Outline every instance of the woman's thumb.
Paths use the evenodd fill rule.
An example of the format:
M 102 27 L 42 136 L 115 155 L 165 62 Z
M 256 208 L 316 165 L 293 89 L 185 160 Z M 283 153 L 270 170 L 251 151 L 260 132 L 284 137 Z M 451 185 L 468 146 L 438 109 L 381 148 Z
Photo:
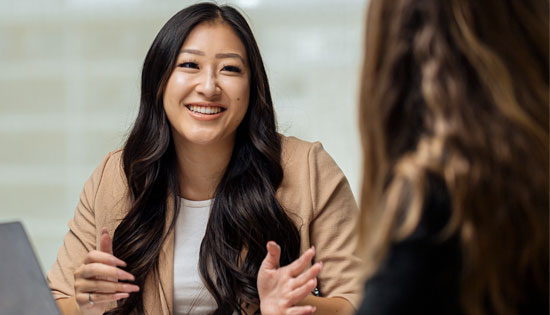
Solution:
M 100 244 L 100 251 L 113 255 L 112 240 L 109 235 L 108 232 L 107 228 L 103 228 L 102 230 Z
M 269 241 L 266 246 L 268 252 L 263 262 L 262 263 L 262 267 L 266 269 L 275 269 L 279 268 L 279 265 L 281 250 L 280 246 L 275 242 L 273 241 Z

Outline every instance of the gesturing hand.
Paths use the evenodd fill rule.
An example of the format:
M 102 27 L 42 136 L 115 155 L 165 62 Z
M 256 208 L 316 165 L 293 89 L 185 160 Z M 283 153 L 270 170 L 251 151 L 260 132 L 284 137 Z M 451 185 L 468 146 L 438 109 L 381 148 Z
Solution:
M 127 280 L 134 281 L 135 279 L 133 275 L 121 269 L 116 266 L 126 266 L 125 262 L 113 256 L 112 245 L 112 240 L 108 234 L 107 229 L 103 228 L 101 238 L 99 251 L 95 250 L 88 253 L 82 265 L 74 271 L 75 283 L 75 299 L 83 315 L 92 315 L 103 314 L 106 310 L 108 303 L 117 300 L 128 297 L 130 292 L 134 292 L 139 291 L 139 287 L 131 284 L 119 283 L 118 280 Z
M 260 307 L 262 315 L 281 314 L 310 314 L 316 311 L 316 307 L 311 305 L 303 306 L 296 306 L 296 304 L 303 300 L 309 293 L 313 291 L 317 284 L 316 278 L 322 267 L 322 262 L 316 263 L 305 271 L 304 271 L 315 255 L 315 250 L 313 247 L 309 249 L 300 257 L 290 264 L 284 267 L 279 267 L 281 249 L 275 242 L 271 241 L 266 244 L 268 252 L 260 267 L 257 281 L 257 285 L 260 301 Z

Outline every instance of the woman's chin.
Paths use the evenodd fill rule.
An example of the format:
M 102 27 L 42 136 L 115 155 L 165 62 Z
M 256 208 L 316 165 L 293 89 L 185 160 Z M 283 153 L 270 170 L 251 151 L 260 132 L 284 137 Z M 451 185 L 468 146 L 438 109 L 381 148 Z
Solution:
M 199 135 L 193 135 L 185 136 L 183 142 L 189 144 L 200 146 L 216 146 L 221 144 L 225 142 L 227 137 L 223 137 L 223 135 L 219 135 L 217 134 L 209 135 L 201 134 Z

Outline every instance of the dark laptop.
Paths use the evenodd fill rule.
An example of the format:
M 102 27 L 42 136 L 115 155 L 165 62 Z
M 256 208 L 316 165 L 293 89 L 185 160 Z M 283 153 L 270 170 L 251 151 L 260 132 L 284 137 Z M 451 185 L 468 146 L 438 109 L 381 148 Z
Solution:
M 51 293 L 36 257 L 22 225 L 18 222 L 0 224 L 0 315 L 41 315 L 60 314 Z

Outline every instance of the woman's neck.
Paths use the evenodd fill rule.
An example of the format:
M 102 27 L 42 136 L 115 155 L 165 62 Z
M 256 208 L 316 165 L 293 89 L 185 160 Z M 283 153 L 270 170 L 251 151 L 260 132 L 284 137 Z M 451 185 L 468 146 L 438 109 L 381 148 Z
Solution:
M 222 177 L 230 160 L 234 145 L 234 139 L 215 144 L 201 145 L 183 141 L 174 141 L 178 163 L 180 186 L 180 196 L 189 200 L 205 200 L 213 198 L 218 184 Z

